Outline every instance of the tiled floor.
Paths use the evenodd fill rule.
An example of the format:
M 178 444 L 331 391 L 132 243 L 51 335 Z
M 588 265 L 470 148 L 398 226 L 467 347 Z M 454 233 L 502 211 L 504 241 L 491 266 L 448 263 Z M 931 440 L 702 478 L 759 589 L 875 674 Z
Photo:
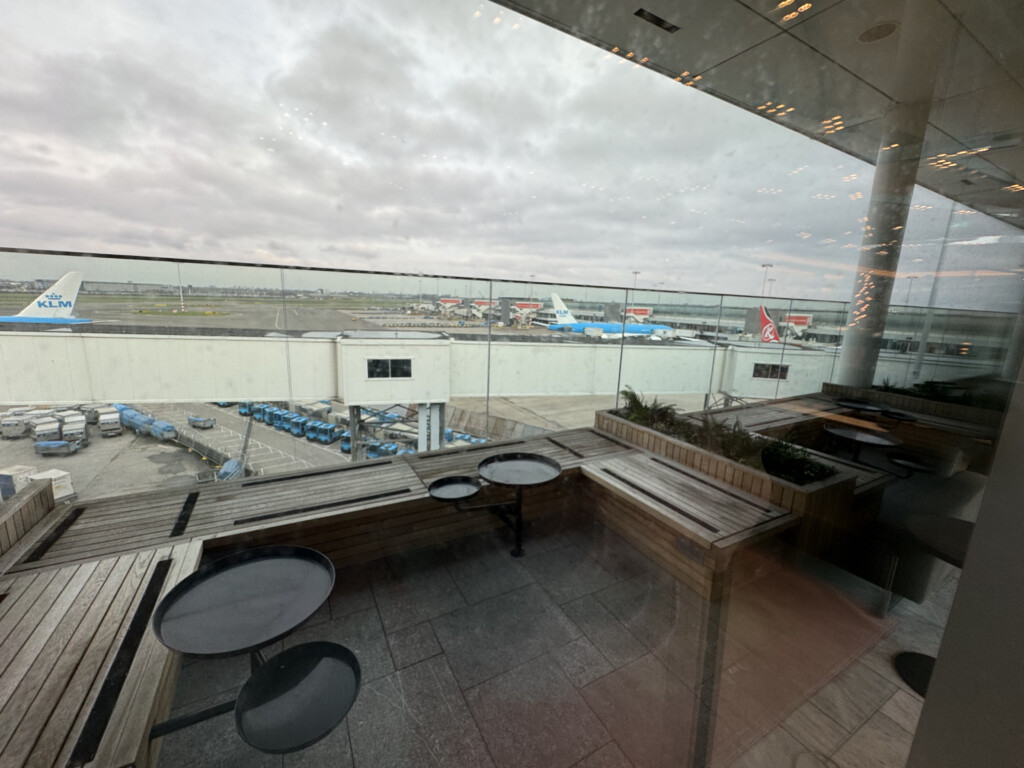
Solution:
M 282 645 L 329 639 L 352 649 L 361 664 L 362 691 L 345 721 L 326 738 L 307 750 L 283 756 L 262 755 L 240 741 L 230 713 L 163 738 L 160 766 L 286 766 L 564 768 L 676 768 L 695 764 L 694 749 L 709 720 L 716 722 L 711 765 L 744 768 L 903 766 L 922 701 L 899 683 L 888 662 L 895 649 L 936 650 L 954 584 L 939 592 L 934 605 L 898 605 L 888 620 L 878 619 L 843 592 L 788 562 L 779 548 L 753 553 L 736 566 L 733 595 L 719 623 L 703 601 L 608 530 L 596 524 L 550 520 L 529 532 L 523 559 L 512 559 L 501 534 L 486 535 L 340 572 L 330 603 Z M 248 677 L 248 660 L 237 659 L 187 661 L 179 679 L 175 715 L 233 696 Z

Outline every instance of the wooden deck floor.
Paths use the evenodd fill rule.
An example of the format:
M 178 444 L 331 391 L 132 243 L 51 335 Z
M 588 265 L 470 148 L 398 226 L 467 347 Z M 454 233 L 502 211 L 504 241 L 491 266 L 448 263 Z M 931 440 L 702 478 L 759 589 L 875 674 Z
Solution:
M 164 547 L 52 569 L 0 578 L 0 659 L 0 765 L 64 766 L 70 764 L 122 765 L 133 762 L 149 728 L 169 654 L 146 629 L 149 614 L 159 597 L 197 566 L 201 548 L 196 543 Z M 119 706 L 94 705 L 103 697 L 120 700 Z M 136 689 L 148 703 L 133 710 Z M 131 665 L 136 655 L 148 662 Z

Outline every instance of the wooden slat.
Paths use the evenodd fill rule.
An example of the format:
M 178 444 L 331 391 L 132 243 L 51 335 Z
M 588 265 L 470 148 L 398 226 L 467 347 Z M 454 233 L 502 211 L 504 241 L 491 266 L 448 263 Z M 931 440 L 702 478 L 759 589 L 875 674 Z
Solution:
M 58 722 L 56 734 L 48 740 L 41 740 L 40 736 L 48 727 L 55 709 L 76 709 L 82 703 L 74 688 L 68 689 L 73 676 L 86 676 L 91 684 L 98 670 L 84 658 L 107 614 L 111 601 L 120 589 L 131 566 L 131 557 L 100 562 L 90 579 L 88 589 L 79 594 L 72 609 L 64 615 L 61 628 L 52 635 L 44 651 L 36 657 L 31 674 L 22 682 L 20 693 L 23 702 L 31 702 L 4 752 L 5 760 L 17 756 L 26 756 L 25 765 L 52 765 L 52 754 L 59 750 L 66 732 L 66 726 Z M 44 755 L 50 753 L 51 759 L 40 758 L 36 753 L 27 758 L 37 742 Z M 7 707 L 3 716 L 15 718 L 18 708 Z M 4 731 L 0 725 L 0 737 Z
M 130 764 L 142 768 L 155 763 L 159 742 L 150 744 L 148 737 L 150 727 L 169 713 L 180 663 L 180 656 L 171 652 L 159 643 L 151 630 L 147 631 L 114 709 L 92 765 L 97 767 Z M 174 561 L 161 593 L 161 598 L 181 581 L 196 570 L 202 557 L 203 546 L 200 539 L 176 545 L 168 554 Z

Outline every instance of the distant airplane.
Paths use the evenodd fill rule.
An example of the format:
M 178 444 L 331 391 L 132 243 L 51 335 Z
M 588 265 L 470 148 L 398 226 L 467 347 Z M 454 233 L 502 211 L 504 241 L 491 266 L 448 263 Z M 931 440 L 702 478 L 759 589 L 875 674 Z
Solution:
M 549 330 L 577 333 L 587 333 L 589 329 L 593 329 L 604 338 L 621 338 L 624 332 L 627 336 L 644 336 L 657 340 L 674 335 L 674 329 L 668 326 L 655 324 L 600 322 L 578 322 L 557 294 L 552 293 L 552 303 L 556 317 L 556 322 L 548 325 Z
M 92 320 L 73 317 L 72 313 L 84 275 L 79 272 L 68 272 L 33 301 L 16 316 L 0 316 L 0 323 L 15 323 L 61 325 L 88 323 Z
M 771 342 L 782 343 L 774 323 L 768 315 L 764 306 L 760 306 L 761 332 L 761 338 L 762 342 Z

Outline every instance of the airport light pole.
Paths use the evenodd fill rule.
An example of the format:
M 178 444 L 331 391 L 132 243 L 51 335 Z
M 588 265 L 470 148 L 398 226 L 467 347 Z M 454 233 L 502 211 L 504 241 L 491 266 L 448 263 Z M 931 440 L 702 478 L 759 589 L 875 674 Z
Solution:
M 777 280 L 774 278 L 768 278 L 767 283 L 768 283 L 767 294 L 769 296 L 771 296 L 773 291 L 774 283 Z
M 917 279 L 917 275 L 908 276 L 908 288 L 907 295 L 905 301 L 906 304 L 909 304 L 909 301 L 913 285 L 913 281 Z
M 760 266 L 764 269 L 764 276 L 762 286 L 762 290 L 761 295 L 764 296 L 767 283 L 768 270 L 775 265 L 769 263 L 765 263 Z

